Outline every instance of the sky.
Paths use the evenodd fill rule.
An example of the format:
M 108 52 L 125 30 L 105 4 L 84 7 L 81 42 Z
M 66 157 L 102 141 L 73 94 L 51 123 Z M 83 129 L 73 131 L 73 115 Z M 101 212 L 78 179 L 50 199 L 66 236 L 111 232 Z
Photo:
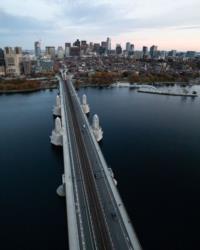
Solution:
M 0 47 L 9 46 L 21 46 L 25 49 L 33 49 L 34 41 L 40 40 L 43 48 L 46 46 L 64 46 L 64 42 L 72 42 L 77 39 L 98 42 L 105 40 L 107 37 L 111 37 L 112 43 L 112 48 L 115 48 L 115 44 L 119 43 L 124 47 L 126 42 L 130 42 L 135 44 L 136 49 L 140 50 L 143 45 L 150 46 L 154 44 L 158 46 L 160 50 L 167 50 L 176 49 L 180 51 L 191 50 L 200 51 L 200 0 L 102 0 L 0 0 Z

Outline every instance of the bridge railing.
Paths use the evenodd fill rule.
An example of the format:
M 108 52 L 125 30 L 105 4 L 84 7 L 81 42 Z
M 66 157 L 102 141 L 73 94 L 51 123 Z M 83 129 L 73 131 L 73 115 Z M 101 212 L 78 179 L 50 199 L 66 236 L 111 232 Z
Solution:
M 76 209 L 75 195 L 75 191 L 73 185 L 74 185 L 73 180 L 73 174 L 72 170 L 73 166 L 73 158 L 71 157 L 70 150 L 71 146 L 70 143 L 69 128 L 67 122 L 66 124 L 67 113 L 65 101 L 63 93 L 63 87 L 61 83 L 61 78 L 59 82 L 61 101 L 61 114 L 63 130 L 63 150 L 64 164 L 65 186 L 66 201 L 67 213 L 68 233 L 69 247 L 70 250 L 79 250 L 80 248 L 80 241 L 78 235 L 78 223 L 76 213 L 77 207 Z

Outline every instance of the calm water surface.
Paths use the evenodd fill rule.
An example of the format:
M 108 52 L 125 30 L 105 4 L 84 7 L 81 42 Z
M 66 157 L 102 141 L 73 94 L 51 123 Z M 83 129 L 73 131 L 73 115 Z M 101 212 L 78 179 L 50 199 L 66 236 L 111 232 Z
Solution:
M 62 151 L 56 151 L 50 146 L 49 137 L 53 126 L 52 107 L 55 100 L 56 92 L 45 91 L 26 94 L 0 95 L 0 179 L 0 249 L 4 250 L 9 249 L 23 250 L 36 249 L 42 250 L 53 249 L 66 249 L 67 234 L 65 208 L 65 202 L 57 196 L 56 189 L 61 182 L 61 175 L 63 172 L 62 155 Z
M 87 93 L 91 109 L 90 121 L 93 113 L 97 113 L 100 117 L 100 122 L 104 132 L 104 138 L 101 145 L 105 158 L 114 171 L 120 193 L 130 216 L 141 243 L 144 249 L 173 250 L 189 250 L 198 249 L 199 244 L 200 204 L 199 200 L 200 184 L 200 98 L 195 99 L 137 93 L 136 91 L 125 88 L 102 89 L 96 88 L 87 88 L 79 90 L 79 94 Z M 53 126 L 52 107 L 55 101 L 56 91 L 51 92 L 46 91 L 29 94 L 0 95 L 0 211 L 1 249 L 15 249 L 19 250 L 36 249 L 56 249 L 60 250 L 66 249 L 67 241 L 66 216 L 64 200 L 59 198 L 55 192 L 57 187 L 61 182 L 61 176 L 63 172 L 62 151 L 53 149 L 48 140 Z
M 79 94 L 87 93 L 91 109 L 91 115 L 95 113 L 99 115 L 101 125 L 104 131 L 104 138 L 102 144 L 102 149 L 108 163 L 112 168 L 118 183 L 118 187 L 121 195 L 132 221 L 141 243 L 144 249 L 173 250 L 188 250 L 199 249 L 200 241 L 199 234 L 200 216 L 199 212 L 200 208 L 199 196 L 200 190 L 200 98 L 195 99 L 170 96 L 166 96 L 137 93 L 136 91 L 125 88 L 102 89 L 96 88 L 86 88 L 80 90 Z

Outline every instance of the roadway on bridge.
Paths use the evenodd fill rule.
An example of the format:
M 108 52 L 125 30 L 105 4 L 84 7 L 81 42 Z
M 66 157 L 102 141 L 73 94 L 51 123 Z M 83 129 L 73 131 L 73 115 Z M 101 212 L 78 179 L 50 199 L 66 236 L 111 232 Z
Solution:
M 70 141 L 72 149 L 71 154 L 73 158 L 74 166 L 73 172 L 74 174 L 74 186 L 77 192 L 77 212 L 79 219 L 79 237 L 82 242 L 82 249 L 124 249 L 141 249 L 136 241 L 136 247 L 134 248 L 132 244 L 120 213 L 119 210 L 119 206 L 123 206 L 123 204 L 117 204 L 115 200 L 110 186 L 107 179 L 101 160 L 94 144 L 93 137 L 92 139 L 90 129 L 85 119 L 86 118 L 81 109 L 80 104 L 77 100 L 76 93 L 70 81 L 62 81 L 64 93 L 66 117 L 67 117 L 66 124 L 67 122 L 70 130 Z

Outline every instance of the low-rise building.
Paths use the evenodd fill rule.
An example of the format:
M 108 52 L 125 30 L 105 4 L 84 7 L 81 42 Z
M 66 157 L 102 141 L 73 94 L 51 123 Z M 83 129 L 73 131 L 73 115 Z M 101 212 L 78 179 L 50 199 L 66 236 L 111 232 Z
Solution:
M 0 77 L 5 76 L 5 67 L 4 66 L 0 66 Z
M 40 67 L 42 72 L 47 73 L 54 71 L 53 70 L 53 61 L 51 60 L 45 59 L 41 59 L 40 62 Z

